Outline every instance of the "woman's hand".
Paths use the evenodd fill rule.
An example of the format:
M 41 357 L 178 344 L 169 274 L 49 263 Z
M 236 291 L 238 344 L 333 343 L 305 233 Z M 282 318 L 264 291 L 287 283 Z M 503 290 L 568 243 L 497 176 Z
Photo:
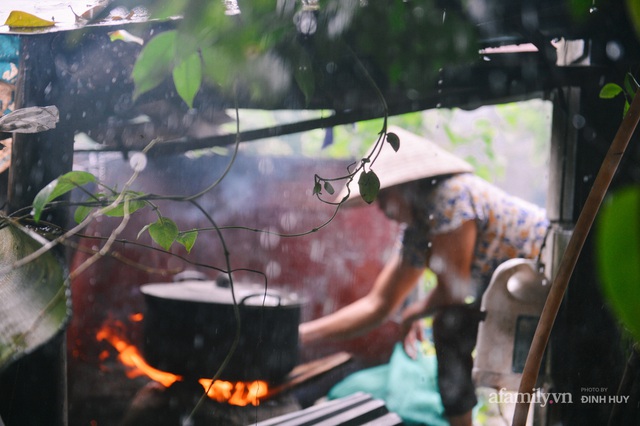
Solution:
M 426 297 L 411 304 L 403 310 L 402 314 L 401 331 L 404 345 L 404 349 L 409 357 L 416 359 L 418 351 L 418 343 L 423 341 L 424 337 L 421 319 L 434 314 L 440 308 L 450 303 L 450 297 L 443 286 L 437 285 Z
M 405 352 L 409 357 L 413 359 L 417 359 L 420 345 L 424 338 L 423 329 L 421 322 L 421 320 L 411 322 L 402 324 L 403 330 L 402 330 L 404 338 L 404 348 Z
M 415 302 L 403 310 L 402 315 L 401 330 L 405 353 L 413 359 L 417 359 L 418 349 L 418 345 L 423 341 L 424 337 L 421 319 L 429 314 L 429 313 L 433 292 L 425 298 Z

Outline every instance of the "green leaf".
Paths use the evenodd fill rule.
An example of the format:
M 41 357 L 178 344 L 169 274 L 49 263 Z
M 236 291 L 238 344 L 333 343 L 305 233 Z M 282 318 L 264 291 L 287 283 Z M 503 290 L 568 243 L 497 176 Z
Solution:
M 81 205 L 76 208 L 74 215 L 74 219 L 76 223 L 80 223 L 85 220 L 94 208 L 95 207 L 83 206 Z
M 193 101 L 202 83 L 202 65 L 200 57 L 198 53 L 193 53 L 180 63 L 173 69 L 173 80 L 177 91 L 180 96 L 190 108 L 193 108 Z
M 223 49 L 214 46 L 204 48 L 201 50 L 204 72 L 207 78 L 213 83 L 223 88 L 230 89 L 239 71 L 239 57 L 230 53 Z
M 598 220 L 598 225 L 596 237 L 598 269 L 605 297 L 621 322 L 629 330 L 636 340 L 640 342 L 640 286 L 640 228 L 640 186 L 616 191 L 602 207 Z
M 627 95 L 629 99 L 633 100 L 634 97 L 637 89 L 637 85 L 631 74 L 627 73 L 625 76 L 624 81 L 624 87 Z
M 158 86 L 163 80 L 169 76 L 173 67 L 177 34 L 175 30 L 172 30 L 163 32 L 152 38 L 142 50 L 136 60 L 132 73 L 135 86 L 134 99 Z
M 177 225 L 170 219 L 163 217 L 161 217 L 154 223 L 149 226 L 148 230 L 151 238 L 165 250 L 169 250 L 174 241 L 178 238 L 179 232 Z
M 105 215 L 111 217 L 123 217 L 125 213 L 125 199 L 119 203 L 119 204 L 108 210 L 104 212 Z M 131 214 L 140 209 L 146 206 L 146 202 L 138 200 L 128 201 L 128 213 Z
M 134 43 L 138 44 L 142 46 L 145 44 L 143 39 L 132 34 L 125 30 L 115 30 L 117 31 L 109 32 L 108 34 L 111 42 L 120 41 L 127 43 Z
M 621 93 L 623 92 L 623 91 L 622 87 L 617 84 L 613 83 L 606 83 L 602 88 L 600 92 L 599 97 L 603 99 L 611 99 L 617 96 Z
M 141 200 L 135 199 L 145 195 L 145 193 L 133 191 L 126 192 L 123 200 L 117 205 L 102 212 L 107 216 L 112 217 L 123 217 L 125 212 L 125 200 L 128 200 L 128 213 L 132 214 L 138 210 L 146 206 L 146 202 Z M 81 223 L 92 211 L 98 208 L 96 204 L 107 206 L 113 203 L 117 197 L 113 195 L 108 196 L 103 193 L 97 193 L 85 200 L 86 205 L 81 205 L 77 207 L 74 215 L 74 219 L 77 223 Z
M 72 171 L 63 175 L 51 182 L 46 186 L 35 196 L 33 204 L 33 216 L 36 223 L 38 222 L 43 210 L 48 203 L 78 187 L 97 180 L 94 175 L 90 173 L 82 171 Z
M 628 18 L 632 23 L 635 31 L 636 37 L 640 39 L 640 3 L 636 0 L 626 0 L 626 6 L 628 13 Z
M 184 246 L 189 254 L 194 245 L 198 235 L 198 233 L 195 229 L 190 231 L 180 233 L 176 239 L 176 243 L 177 242 Z
M 394 150 L 396 152 L 399 150 L 400 146 L 400 140 L 396 133 L 390 132 L 386 134 L 386 140 L 391 146 Z
M 14 10 L 9 15 L 7 19 L 4 24 L 12 28 L 37 28 L 50 27 L 55 25 L 55 21 L 46 20 L 33 15 L 26 12 Z
M 325 181 L 324 185 L 324 189 L 326 190 L 328 194 L 333 195 L 335 191 L 332 185 L 327 181 Z
M 361 174 L 358 181 L 359 189 L 360 194 L 364 201 L 370 204 L 374 202 L 377 197 L 380 187 L 380 183 L 379 179 L 375 173 L 371 170 Z

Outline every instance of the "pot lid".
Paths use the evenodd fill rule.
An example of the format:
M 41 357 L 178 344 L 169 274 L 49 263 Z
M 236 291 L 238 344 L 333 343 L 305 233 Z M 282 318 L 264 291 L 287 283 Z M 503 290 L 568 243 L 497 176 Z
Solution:
M 234 293 L 236 304 L 247 306 L 267 306 L 271 307 L 300 305 L 301 301 L 295 293 L 288 293 L 268 288 L 260 284 L 234 283 L 234 288 L 220 286 L 214 281 L 186 280 L 181 282 L 167 283 L 154 283 L 141 286 L 140 290 L 143 294 L 163 299 L 178 301 L 234 305 Z

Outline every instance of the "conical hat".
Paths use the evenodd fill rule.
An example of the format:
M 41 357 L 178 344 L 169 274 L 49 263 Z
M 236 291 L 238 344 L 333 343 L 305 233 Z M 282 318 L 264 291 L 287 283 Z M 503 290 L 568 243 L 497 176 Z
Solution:
M 386 142 L 383 146 L 379 156 L 375 160 L 371 167 L 380 180 L 380 189 L 426 178 L 459 173 L 473 172 L 473 168 L 470 164 L 447 151 L 431 141 L 396 126 L 388 126 L 388 133 L 394 133 L 399 137 L 400 146 L 397 152 Z M 348 193 L 348 188 L 350 189 L 349 202 L 363 201 L 359 193 L 358 182 L 361 172 L 360 170 L 355 176 L 351 183 L 340 191 L 336 200 L 340 202 Z M 367 156 L 372 153 L 374 145 L 368 151 Z

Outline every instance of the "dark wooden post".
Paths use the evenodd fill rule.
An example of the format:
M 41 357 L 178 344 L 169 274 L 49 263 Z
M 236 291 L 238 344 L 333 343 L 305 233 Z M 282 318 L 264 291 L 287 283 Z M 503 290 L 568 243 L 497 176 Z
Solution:
M 62 329 L 55 337 L 37 350 L 14 363 L 0 375 L 0 415 L 6 426 L 48 425 L 63 426 L 67 424 L 66 335 Z M 49 182 L 72 169 L 73 157 L 73 128 L 65 111 L 60 111 L 60 121 L 55 130 L 34 134 L 16 134 L 13 140 L 12 163 L 9 173 L 8 204 L 7 212 L 12 213 L 28 214 L 35 195 Z M 56 99 L 64 94 L 58 88 L 55 67 L 55 53 L 52 49 L 52 41 L 56 34 L 47 34 L 22 36 L 21 42 L 19 76 L 16 91 L 16 107 L 56 105 Z M 55 224 L 64 225 L 66 221 L 65 211 L 54 211 L 47 214 L 45 219 Z
M 582 396 L 607 396 L 615 394 L 625 361 L 619 328 L 601 295 L 595 262 L 594 233 L 596 222 L 582 250 L 556 319 L 549 346 L 550 352 L 549 365 L 551 392 L 570 393 L 573 399 L 571 404 L 557 404 L 548 407 L 548 424 L 560 423 L 566 425 L 607 424 L 610 408 L 607 404 L 581 404 Z M 611 81 L 612 75 L 594 67 L 584 82 L 576 81 L 576 86 L 562 88 L 554 95 L 554 118 L 552 126 L 552 151 L 550 169 L 550 185 L 549 216 L 555 227 L 560 245 L 565 244 L 587 198 L 604 157 L 622 119 L 622 104 L 599 98 L 599 81 Z
M 60 121 L 55 129 L 41 133 L 29 134 L 14 134 L 12 153 L 12 163 L 9 175 L 8 212 L 15 212 L 31 205 L 35 195 L 49 182 L 72 169 L 74 132 L 66 111 L 60 110 Z M 20 63 L 15 105 L 16 109 L 25 107 L 55 105 L 58 98 L 65 95 L 58 86 L 55 65 L 55 53 L 52 42 L 57 33 L 21 37 Z M 46 219 L 55 223 L 64 224 L 66 218 L 63 212 L 55 212 Z

